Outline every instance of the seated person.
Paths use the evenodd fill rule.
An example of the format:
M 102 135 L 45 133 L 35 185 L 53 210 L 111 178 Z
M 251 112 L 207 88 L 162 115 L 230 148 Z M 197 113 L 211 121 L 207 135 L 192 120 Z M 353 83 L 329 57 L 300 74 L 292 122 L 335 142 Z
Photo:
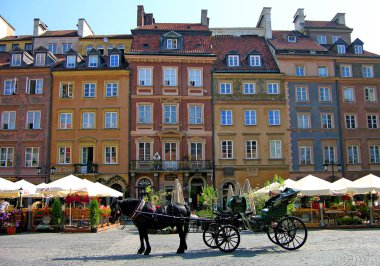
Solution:
M 85 219 L 83 214 L 82 213 L 81 218 L 78 222 L 77 227 L 80 228 L 86 226 L 88 226 L 88 223 Z

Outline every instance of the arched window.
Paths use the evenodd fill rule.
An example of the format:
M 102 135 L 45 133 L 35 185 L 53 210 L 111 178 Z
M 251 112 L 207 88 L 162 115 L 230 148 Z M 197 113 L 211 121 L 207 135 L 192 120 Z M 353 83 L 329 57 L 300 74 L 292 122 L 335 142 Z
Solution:
M 190 187 L 189 204 L 190 205 L 192 209 L 196 209 L 200 207 L 199 199 L 202 192 L 202 188 L 205 186 L 205 182 L 203 178 L 199 177 L 194 177 L 194 178 L 190 180 L 191 183 Z
M 115 47 L 113 45 L 109 45 L 107 48 L 108 56 L 110 53 L 110 51 Z
M 125 50 L 125 46 L 121 44 L 119 45 L 118 46 L 118 51 L 119 49 L 121 53 L 124 54 Z
M 138 181 L 137 186 L 137 198 L 142 199 L 146 194 L 147 196 L 146 190 L 145 190 L 147 186 L 152 186 L 152 182 L 147 178 L 142 178 Z
M 86 54 L 94 47 L 90 45 L 86 47 Z
M 98 51 L 102 54 L 100 55 L 104 55 L 104 46 L 103 45 L 99 45 L 97 49 L 98 49 Z

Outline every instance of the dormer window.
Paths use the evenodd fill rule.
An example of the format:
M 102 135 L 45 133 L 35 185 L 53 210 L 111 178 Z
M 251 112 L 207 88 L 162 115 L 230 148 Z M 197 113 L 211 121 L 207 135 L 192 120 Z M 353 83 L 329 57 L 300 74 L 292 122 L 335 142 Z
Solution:
M 11 66 L 21 66 L 21 54 L 12 54 Z
M 294 35 L 288 35 L 288 42 L 291 43 L 295 43 L 296 41 L 296 36 Z
M 110 56 L 110 67 L 118 67 L 119 65 L 119 55 L 117 54 L 113 54 L 111 55 Z
M 356 45 L 355 44 L 354 49 L 355 54 L 363 54 L 363 46 L 361 45 Z
M 104 55 L 104 46 L 103 45 L 99 45 L 97 48 L 97 50 L 102 54 L 100 55 Z
M 177 49 L 178 45 L 177 47 L 177 39 L 167 39 L 166 45 L 167 43 L 167 49 Z
M 261 66 L 261 56 L 259 55 L 251 55 L 250 58 L 250 66 Z
M 88 67 L 97 67 L 98 65 L 98 56 L 96 55 L 89 55 L 89 58 Z
M 114 47 L 113 45 L 109 45 L 107 48 L 107 51 L 108 55 L 109 55 L 111 51 Z
M 86 55 L 92 48 L 93 50 L 93 46 L 90 45 L 86 47 Z
M 239 66 L 239 56 L 237 55 L 228 55 L 228 66 L 233 66 L 231 67 L 238 66 Z
M 123 55 L 125 51 L 125 46 L 123 45 L 118 45 L 118 49 Z
M 35 60 L 35 66 L 45 66 L 46 54 L 44 53 L 36 53 Z
M 346 49 L 345 45 L 337 45 L 337 52 L 340 54 L 345 54 L 346 53 Z
M 68 55 L 66 59 L 66 67 L 69 68 L 74 68 L 75 66 L 76 60 L 76 56 L 74 55 Z

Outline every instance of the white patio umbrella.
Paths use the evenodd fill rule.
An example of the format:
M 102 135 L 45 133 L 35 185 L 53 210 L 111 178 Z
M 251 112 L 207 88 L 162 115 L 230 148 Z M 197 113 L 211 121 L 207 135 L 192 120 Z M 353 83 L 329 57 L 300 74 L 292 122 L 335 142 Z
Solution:
M 236 196 L 241 195 L 241 188 L 239 182 L 236 182 L 235 187 L 234 195 Z
M 15 183 L 15 184 L 20 187 L 18 188 L 21 189 L 21 187 L 23 191 L 22 194 L 23 197 L 41 197 L 41 195 L 37 193 L 36 192 L 37 186 L 23 179 L 16 182 Z
M 361 194 L 368 193 L 373 191 L 377 192 L 380 192 L 380 177 L 377 176 L 372 174 L 370 174 L 363 177 L 352 182 L 351 185 L 347 186 L 346 191 L 344 192 L 351 193 Z
M 174 187 L 173 188 L 171 202 L 174 203 L 178 203 L 183 204 L 185 203 L 183 193 L 182 187 L 178 180 L 179 179 L 175 179 L 174 183 Z
M 329 182 L 319 178 L 312 175 L 308 175 L 303 178 L 297 181 L 289 186 L 291 188 L 300 190 L 300 194 L 309 196 L 324 195 L 332 195 L 333 193 L 333 188 L 332 183 Z
M 249 194 L 251 190 L 251 188 L 250 184 L 249 179 L 245 179 L 242 189 L 242 193 Z
M 285 182 L 285 187 L 288 187 L 295 183 L 297 181 L 295 181 L 291 179 L 287 179 L 283 182 Z
M 271 183 L 271 184 L 264 187 L 254 192 L 254 194 L 264 193 L 267 194 L 271 191 L 274 191 L 283 190 L 285 187 L 280 184 L 281 183 L 275 182 L 273 183 Z
M 122 197 L 123 195 L 123 193 L 109 187 L 98 182 L 96 182 L 95 185 L 107 191 L 109 191 L 110 196 L 113 197 Z
M 0 177 L 0 197 L 5 198 L 11 198 L 18 197 L 20 194 L 20 190 L 19 192 L 20 187 L 16 184 L 15 183 Z
M 337 193 L 344 193 L 346 192 L 346 188 L 352 185 L 352 181 L 342 177 L 342 178 L 332 183 L 334 192 Z
M 89 197 L 109 197 L 111 196 L 109 191 L 100 186 L 96 185 L 97 184 L 86 179 L 81 179 L 86 183 L 86 187 L 88 194 Z

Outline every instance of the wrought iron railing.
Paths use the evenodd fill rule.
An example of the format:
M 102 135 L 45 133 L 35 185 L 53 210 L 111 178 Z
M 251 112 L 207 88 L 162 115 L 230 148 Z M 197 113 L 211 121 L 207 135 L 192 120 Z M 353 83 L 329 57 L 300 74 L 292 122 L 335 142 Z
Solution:
M 74 174 L 94 174 L 98 173 L 98 164 L 93 164 L 94 163 L 90 164 L 74 164 L 74 169 L 75 167 Z
M 154 172 L 159 171 L 181 171 L 200 172 L 212 170 L 212 160 L 186 160 L 182 161 L 176 160 L 130 160 L 130 171 L 150 171 Z

